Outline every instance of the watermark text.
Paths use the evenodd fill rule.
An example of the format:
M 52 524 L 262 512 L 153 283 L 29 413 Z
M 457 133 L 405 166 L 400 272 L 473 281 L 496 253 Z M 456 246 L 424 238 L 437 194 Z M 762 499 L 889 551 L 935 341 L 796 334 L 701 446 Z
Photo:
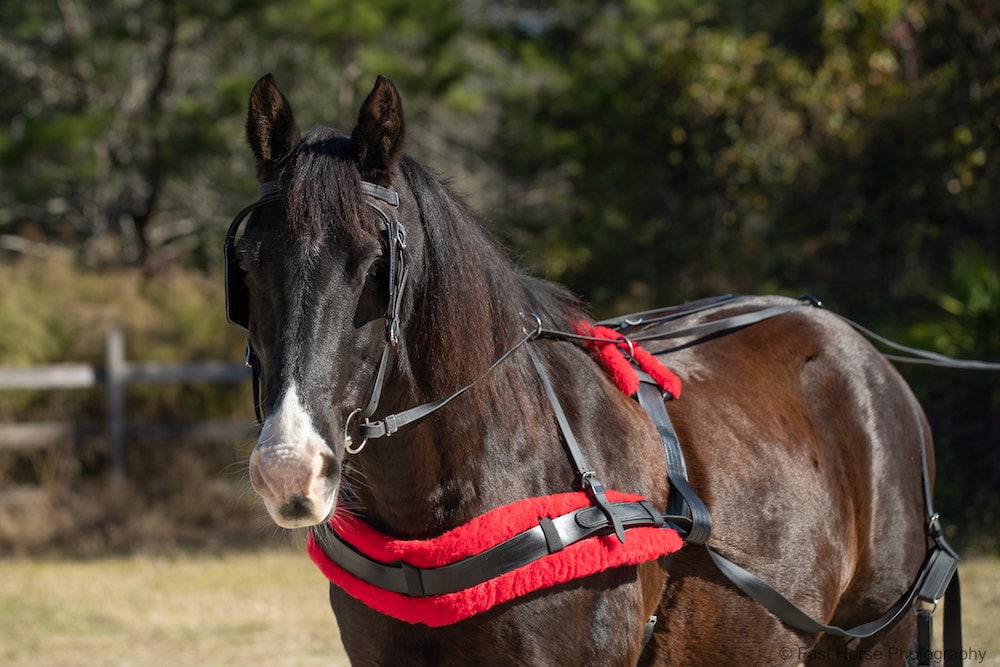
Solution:
M 959 650 L 934 649 L 926 652 L 915 649 L 906 649 L 898 647 L 852 648 L 846 646 L 825 648 L 810 648 L 798 646 L 784 646 L 779 649 L 779 657 L 783 660 L 795 659 L 801 662 L 826 661 L 838 661 L 897 660 L 901 658 L 914 663 L 921 657 L 930 657 L 932 664 L 940 664 L 947 660 L 960 659 L 968 664 L 982 664 L 987 656 L 987 651 L 974 649 L 970 647 Z M 929 652 L 929 656 L 921 655 Z

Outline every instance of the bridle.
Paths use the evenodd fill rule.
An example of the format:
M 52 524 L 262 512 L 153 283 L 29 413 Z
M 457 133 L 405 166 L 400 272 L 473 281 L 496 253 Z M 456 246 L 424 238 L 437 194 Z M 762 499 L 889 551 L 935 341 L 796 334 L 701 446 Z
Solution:
M 388 257 L 388 299 L 386 313 L 386 339 L 366 404 L 352 411 L 345 420 L 344 445 L 347 453 L 358 454 L 370 439 L 389 436 L 404 426 L 424 419 L 470 389 L 523 346 L 545 333 L 557 338 L 568 338 L 562 332 L 543 330 L 541 318 L 534 314 L 523 314 L 526 326 L 522 326 L 523 337 L 497 358 L 483 375 L 441 399 L 422 404 L 372 423 L 371 418 L 378 408 L 388 369 L 392 363 L 400 338 L 400 315 L 403 292 L 408 278 L 408 268 L 405 261 L 406 233 L 396 214 L 399 204 L 398 192 L 367 181 L 362 181 L 362 190 L 370 198 L 367 202 L 377 213 Z M 258 200 L 242 209 L 230 224 L 225 243 L 227 319 L 232 323 L 249 330 L 249 295 L 237 257 L 237 236 L 244 220 L 261 207 L 285 199 L 277 181 L 267 181 L 260 185 Z M 612 510 L 603 485 L 591 468 L 585 463 L 542 365 L 534 351 L 528 346 L 528 351 L 556 414 L 579 482 L 611 523 L 619 540 L 624 542 L 624 528 L 620 519 Z M 246 344 L 246 365 L 252 369 L 255 414 L 259 423 L 263 421 L 260 393 L 260 362 L 248 336 Z M 351 432 L 352 424 L 357 424 L 361 439 L 357 445 Z M 390 205 L 391 216 L 380 203 Z
M 399 204 L 398 192 L 368 181 L 361 181 L 361 189 L 367 197 L 366 202 L 377 213 L 379 231 L 382 236 L 388 268 L 385 343 L 366 404 L 350 413 L 345 425 L 345 447 L 349 453 L 358 453 L 364 447 L 367 437 L 357 445 L 353 445 L 353 438 L 348 432 L 352 421 L 366 424 L 378 408 L 387 372 L 400 339 L 400 316 L 403 296 L 409 273 L 405 255 L 407 237 L 405 227 L 400 223 L 396 214 Z M 249 294 L 236 251 L 239 232 L 244 223 L 253 213 L 267 205 L 286 200 L 279 181 L 266 181 L 259 186 L 258 199 L 238 212 L 230 224 L 224 245 L 226 309 L 228 321 L 249 331 Z M 245 364 L 252 370 L 253 380 L 254 408 L 258 424 L 263 422 L 260 386 L 261 368 L 259 358 L 247 336 Z M 383 205 L 390 207 L 388 213 Z

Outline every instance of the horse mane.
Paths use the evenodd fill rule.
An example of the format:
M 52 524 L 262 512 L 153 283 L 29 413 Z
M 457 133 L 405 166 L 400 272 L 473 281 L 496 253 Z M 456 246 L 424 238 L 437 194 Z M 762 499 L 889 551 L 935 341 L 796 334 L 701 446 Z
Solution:
M 289 225 L 294 236 L 304 241 L 316 240 L 330 233 L 337 243 L 359 243 L 363 235 L 376 234 L 375 219 L 359 194 L 361 180 L 351 156 L 349 137 L 331 128 L 318 126 L 307 133 L 289 160 L 286 170 L 292 175 L 287 185 Z M 349 221 L 348 224 L 331 224 L 337 220 Z
M 529 314 L 537 314 L 546 327 L 567 328 L 583 316 L 584 308 L 577 297 L 561 286 L 527 275 L 516 266 L 501 245 L 464 201 L 453 193 L 441 179 L 413 158 L 404 155 L 399 164 L 400 172 L 415 196 L 427 241 L 422 290 L 415 319 L 421 322 L 418 334 L 421 348 L 435 351 L 438 359 L 443 349 L 459 352 L 447 358 L 455 373 L 464 383 L 475 379 L 501 354 L 510 348 L 534 326 Z

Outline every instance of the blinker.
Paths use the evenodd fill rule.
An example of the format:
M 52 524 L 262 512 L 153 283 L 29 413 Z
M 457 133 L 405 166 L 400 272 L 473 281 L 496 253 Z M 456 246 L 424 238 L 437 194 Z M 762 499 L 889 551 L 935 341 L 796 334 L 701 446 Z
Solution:
M 226 314 L 229 322 L 245 329 L 249 329 L 249 295 L 236 252 L 237 235 L 244 221 L 256 210 L 270 203 L 284 200 L 278 181 L 268 181 L 260 184 L 258 200 L 239 211 L 230 224 L 224 246 L 224 256 L 226 264 L 225 279 Z

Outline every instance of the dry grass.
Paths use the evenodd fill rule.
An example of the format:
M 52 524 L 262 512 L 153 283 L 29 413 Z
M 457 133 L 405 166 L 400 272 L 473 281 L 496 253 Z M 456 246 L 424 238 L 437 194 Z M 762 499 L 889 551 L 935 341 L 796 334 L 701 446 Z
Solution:
M 173 665 L 271 665 L 340 667 L 347 664 L 327 601 L 325 581 L 301 550 L 270 550 L 259 552 L 84 560 L 0 560 L 0 663 L 8 666 Z M 1000 665 L 1000 558 L 962 561 L 965 646 L 986 653 L 985 665 Z
M 964 644 L 966 648 L 985 652 L 985 660 L 980 664 L 1000 667 L 1000 557 L 962 560 L 959 571 L 961 577 Z M 941 620 L 935 616 L 935 629 L 939 631 Z M 967 659 L 965 665 L 977 665 L 974 659 Z M 940 647 L 939 640 L 935 647 Z
M 167 558 L 135 557 L 79 561 L 40 561 L 18 560 L 0 562 L 0 664 L 9 666 L 174 665 L 271 665 L 340 667 L 349 664 L 343 654 L 335 621 L 327 603 L 326 582 L 302 551 L 269 551 L 216 556 L 190 555 Z

